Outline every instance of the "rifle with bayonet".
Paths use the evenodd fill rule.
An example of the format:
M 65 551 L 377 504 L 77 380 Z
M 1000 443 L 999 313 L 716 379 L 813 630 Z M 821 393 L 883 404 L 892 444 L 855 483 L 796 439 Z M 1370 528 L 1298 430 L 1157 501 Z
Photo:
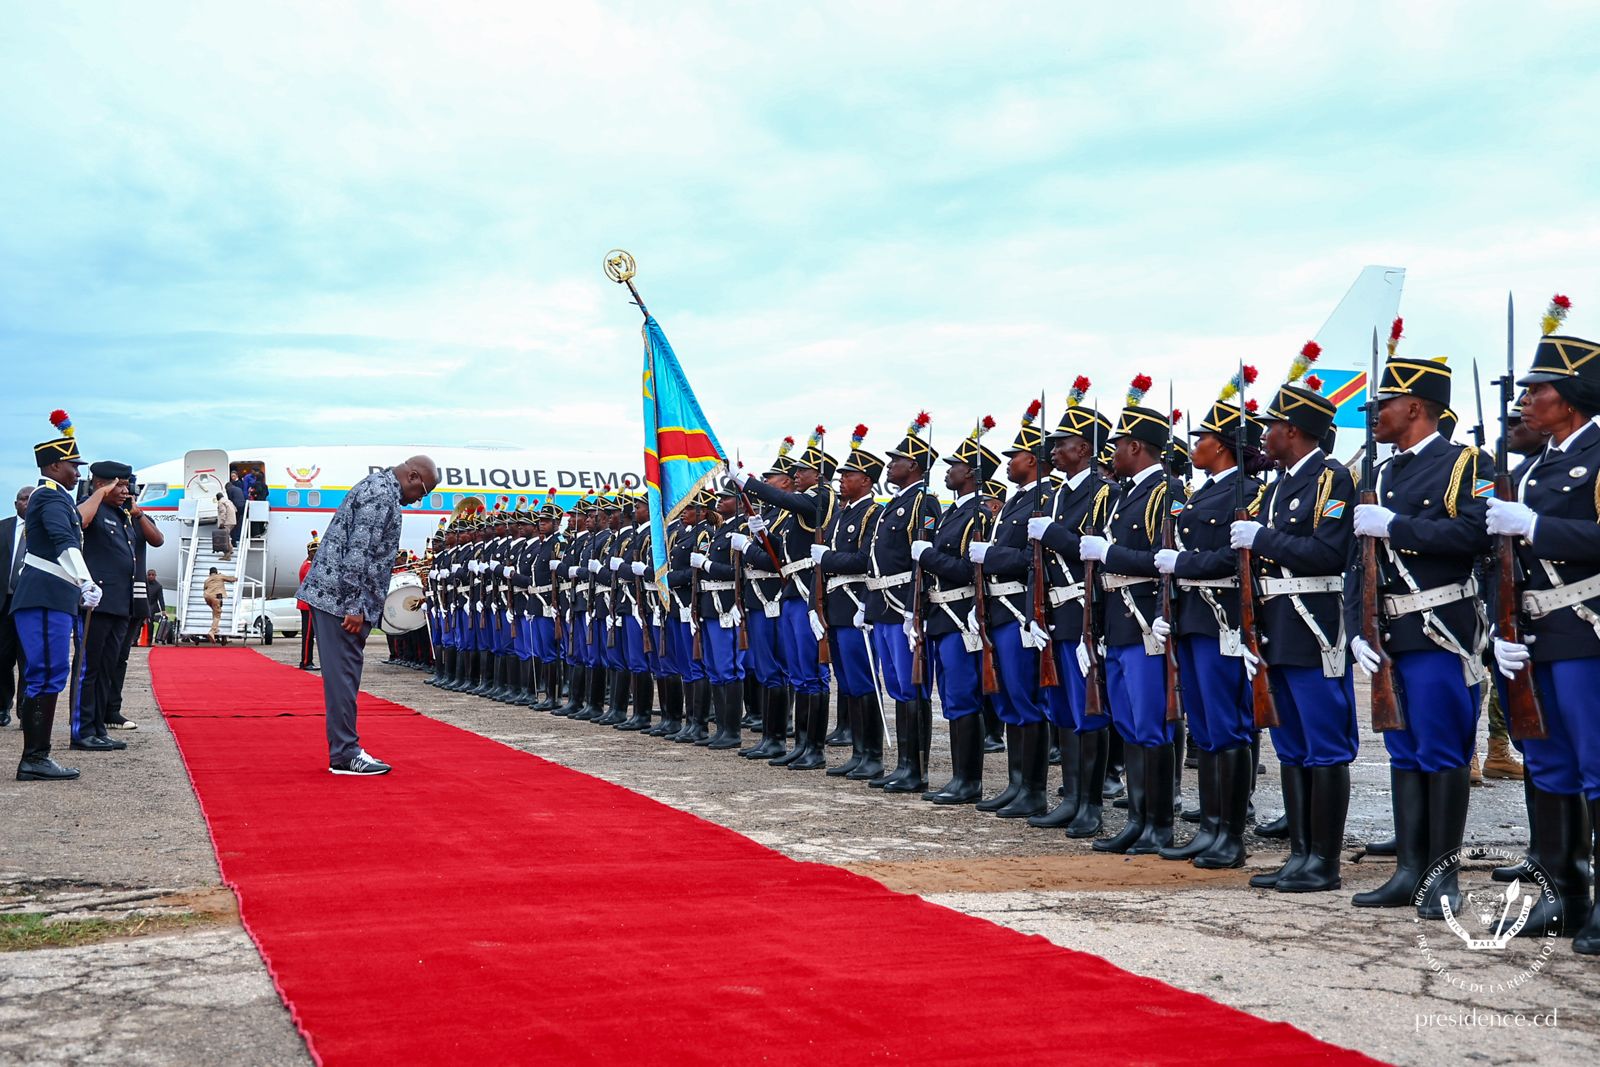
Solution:
M 980 676 L 983 694 L 989 695 L 999 691 L 999 685 L 993 646 L 988 629 L 984 570 L 981 563 L 973 563 L 974 615 L 980 646 Z M 992 517 L 988 513 L 981 459 L 973 469 L 978 503 L 980 533 L 985 541 L 991 536 L 985 532 L 992 524 Z M 980 438 L 985 427 L 981 419 L 975 436 Z M 993 418 L 987 420 L 992 427 Z
M 1161 615 L 1168 629 L 1164 646 L 1164 669 L 1166 693 L 1165 722 L 1183 721 L 1183 708 L 1181 674 L 1177 646 L 1177 609 L 1174 577 L 1170 574 L 1164 574 L 1159 577 Z M 1173 497 L 1166 500 L 1162 507 L 1160 535 L 1161 549 L 1177 549 Z M 1163 465 L 1168 479 L 1174 477 L 1176 453 L 1172 432 L 1169 432 L 1163 451 Z M 1173 406 L 1172 384 L 1169 380 L 1169 397 L 1168 410 L 1173 416 L 1173 431 L 1178 412 Z
M 1252 550 L 1248 548 L 1236 549 L 1240 612 L 1240 629 L 1243 648 L 1248 655 L 1254 658 L 1255 670 L 1251 680 L 1251 694 L 1253 721 L 1256 730 L 1279 727 L 1281 723 L 1271 689 L 1267 666 L 1262 656 L 1256 620 L 1257 605 Z M 1236 488 L 1235 520 L 1250 521 L 1245 479 L 1248 412 L 1244 392 L 1248 383 L 1244 365 L 1241 359 L 1238 382 L 1239 422 L 1236 428 L 1235 452 L 1237 467 L 1235 474 Z
M 826 542 L 824 529 L 827 519 L 829 490 L 825 476 L 825 461 L 822 457 L 825 431 L 823 426 L 818 425 L 815 430 L 817 460 L 816 509 L 813 534 L 815 546 L 825 546 Z M 826 579 L 821 566 L 818 562 L 813 565 L 812 598 L 812 608 L 820 625 L 826 629 L 827 622 L 826 605 Z M 817 663 L 825 667 L 831 663 L 830 643 L 826 631 L 817 643 Z
M 1378 571 L 1377 538 L 1363 536 L 1361 547 L 1362 637 L 1378 658 L 1378 667 L 1371 675 L 1371 719 L 1374 732 L 1383 732 L 1405 728 L 1404 713 L 1391 659 L 1383 646 L 1379 612 L 1381 604 L 1381 577 Z M 1367 384 L 1366 414 L 1360 503 L 1377 505 L 1375 450 L 1377 445 L 1375 431 L 1378 414 L 1378 389 L 1380 378 L 1377 329 L 1374 327 Z
M 923 570 L 914 559 L 912 565 L 912 633 L 910 638 L 912 655 L 911 674 L 914 685 L 923 685 L 925 678 L 925 648 L 926 638 L 923 608 L 925 586 Z M 915 534 L 914 540 L 925 540 L 920 524 L 922 501 L 919 500 L 911 516 Z M 930 472 L 925 469 L 923 490 L 926 494 Z M 930 453 L 932 448 L 930 427 L 927 431 Z
M 1520 617 L 1522 592 L 1514 536 L 1500 535 L 1495 538 L 1496 576 L 1496 636 L 1503 642 L 1526 644 Z M 1530 664 L 1504 680 L 1505 710 L 1509 734 L 1518 740 L 1547 738 L 1548 732 Z M 1499 387 L 1501 431 L 1495 460 L 1494 495 L 1498 500 L 1516 501 L 1516 489 L 1509 467 L 1509 412 L 1515 390 L 1514 309 L 1512 298 L 1508 293 L 1507 332 L 1507 359 L 1505 375 L 1492 383 Z
M 1045 565 L 1043 540 L 1033 540 L 1032 545 L 1032 616 L 1039 640 L 1039 684 L 1041 688 L 1054 688 L 1061 685 L 1054 652 L 1054 643 L 1050 635 L 1050 622 L 1047 594 L 1049 580 Z M 1038 421 L 1039 442 L 1034 451 L 1036 487 L 1034 508 L 1031 517 L 1037 518 L 1045 516 L 1044 501 L 1045 488 L 1050 485 L 1045 437 L 1044 397 L 1041 393 Z
M 635 574 L 632 579 L 636 610 L 641 631 L 641 645 L 644 655 L 651 655 L 654 651 L 651 620 L 652 610 L 645 597 L 645 586 L 642 578 Z M 651 533 L 647 530 L 635 536 L 632 555 L 641 560 L 654 559 L 649 541 Z

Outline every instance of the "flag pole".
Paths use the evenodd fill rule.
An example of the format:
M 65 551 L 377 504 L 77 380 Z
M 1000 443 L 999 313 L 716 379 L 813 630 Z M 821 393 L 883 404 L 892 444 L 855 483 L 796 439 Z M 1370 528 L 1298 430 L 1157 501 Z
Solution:
M 614 249 L 607 253 L 604 263 L 604 272 L 614 282 L 625 285 L 644 317 L 648 320 L 649 314 L 633 282 L 637 269 L 636 262 L 629 252 L 621 249 Z

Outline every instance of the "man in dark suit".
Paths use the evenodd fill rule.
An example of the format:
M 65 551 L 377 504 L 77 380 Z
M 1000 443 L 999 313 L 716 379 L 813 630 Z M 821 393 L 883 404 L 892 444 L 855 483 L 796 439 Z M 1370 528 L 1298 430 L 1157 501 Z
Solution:
M 26 555 L 24 544 L 25 517 L 28 500 L 34 490 L 31 485 L 18 490 L 15 499 L 16 516 L 0 520 L 0 727 L 9 725 L 11 709 L 17 692 L 16 677 L 18 662 L 18 647 L 15 627 L 10 615 L 11 598 Z
M 231 534 L 232 543 L 237 546 L 243 527 L 243 521 L 246 511 L 248 485 L 241 478 L 238 471 L 231 471 L 229 480 L 225 489 L 227 498 L 234 506 L 239 521 L 235 525 Z

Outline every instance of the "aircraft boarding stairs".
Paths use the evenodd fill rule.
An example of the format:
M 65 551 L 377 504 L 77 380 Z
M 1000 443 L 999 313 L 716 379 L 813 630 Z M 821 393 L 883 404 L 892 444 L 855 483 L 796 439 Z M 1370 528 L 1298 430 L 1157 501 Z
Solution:
M 226 560 L 212 548 L 212 535 L 215 528 L 215 509 L 196 508 L 193 496 L 187 493 L 180 505 L 182 524 L 180 595 L 178 599 L 179 640 L 192 640 L 210 634 L 211 611 L 204 598 L 204 586 L 211 567 L 238 580 L 226 586 L 218 633 L 231 639 L 251 637 L 252 612 L 240 606 L 258 604 L 264 596 L 266 559 L 265 536 L 251 536 L 251 522 L 261 523 L 264 532 L 270 504 L 264 501 L 249 501 L 239 542 L 234 548 L 232 559 Z

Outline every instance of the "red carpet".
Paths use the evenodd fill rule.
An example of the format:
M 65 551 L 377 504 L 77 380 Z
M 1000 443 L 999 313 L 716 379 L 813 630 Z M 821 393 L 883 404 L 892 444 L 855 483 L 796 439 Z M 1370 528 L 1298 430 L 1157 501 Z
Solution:
M 335 777 L 326 772 L 319 694 L 305 695 L 305 676 L 255 653 L 214 656 L 158 647 L 150 653 L 155 689 L 164 706 L 191 710 L 170 720 L 207 820 L 225 880 L 238 892 L 243 917 L 315 1057 L 324 1064 L 697 1063 L 975 1063 L 1196 1064 L 1373 1063 L 1367 1058 L 1079 953 L 899 893 L 834 867 L 796 862 L 727 830 L 620 788 L 379 700 L 363 726 L 363 744 L 398 770 L 378 780 Z M 269 720 L 236 712 L 201 714 L 218 684 L 286 709 L 294 692 L 304 714 Z M 621 735 L 607 739 L 649 755 L 649 744 Z

